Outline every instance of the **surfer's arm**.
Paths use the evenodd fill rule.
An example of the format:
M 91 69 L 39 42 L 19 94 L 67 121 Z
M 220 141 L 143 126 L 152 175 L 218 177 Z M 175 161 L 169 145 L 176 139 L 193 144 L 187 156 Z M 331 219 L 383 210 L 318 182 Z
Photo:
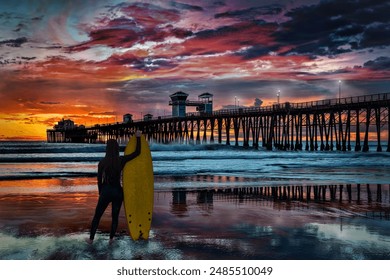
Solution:
M 135 158 L 140 155 L 141 149 L 141 134 L 136 134 L 136 148 L 134 152 L 130 154 L 126 155 L 123 156 L 122 161 L 122 169 L 126 163 L 131 160 Z

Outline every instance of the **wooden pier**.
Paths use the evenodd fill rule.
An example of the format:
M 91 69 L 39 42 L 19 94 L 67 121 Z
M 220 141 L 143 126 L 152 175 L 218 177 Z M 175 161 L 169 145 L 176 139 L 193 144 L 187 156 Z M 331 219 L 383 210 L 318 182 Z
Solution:
M 121 143 L 126 143 L 136 130 L 141 130 L 147 137 L 149 142 L 159 143 L 200 144 L 209 144 L 215 143 L 258 148 L 262 146 L 269 150 L 275 149 L 290 150 L 330 151 L 334 150 L 343 151 L 369 151 L 369 142 L 376 142 L 376 150 L 381 152 L 383 143 L 387 143 L 387 151 L 390 152 L 390 135 L 389 131 L 390 115 L 390 93 L 377 94 L 335 99 L 331 99 L 299 103 L 282 103 L 271 106 L 261 107 L 240 108 L 228 110 L 219 110 L 208 113 L 188 113 L 182 117 L 167 116 L 123 123 L 100 125 L 70 129 L 47 129 L 47 142 L 69 142 L 104 143 L 107 139 L 114 138 Z

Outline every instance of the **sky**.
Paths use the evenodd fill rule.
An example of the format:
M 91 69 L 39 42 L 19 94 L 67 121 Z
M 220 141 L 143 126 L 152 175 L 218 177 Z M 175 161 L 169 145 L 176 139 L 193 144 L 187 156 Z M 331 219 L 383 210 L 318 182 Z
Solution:
M 277 101 L 277 93 L 280 92 L 280 102 L 298 102 L 334 98 L 371 94 L 390 92 L 390 2 L 383 0 L 328 1 L 310 0 L 295 1 L 291 0 L 230 0 L 192 1 L 188 0 L 168 1 L 80 0 L 17 0 L 0 0 L 0 140 L 46 140 L 46 130 L 63 118 L 85 125 L 121 121 L 124 114 L 131 113 L 135 120 L 148 113 L 155 116 L 172 115 L 168 96 L 178 91 L 189 93 L 188 100 L 197 100 L 199 95 L 206 92 L 213 94 L 214 110 L 235 105 L 254 106 L 256 98 L 262 100 L 265 107 Z

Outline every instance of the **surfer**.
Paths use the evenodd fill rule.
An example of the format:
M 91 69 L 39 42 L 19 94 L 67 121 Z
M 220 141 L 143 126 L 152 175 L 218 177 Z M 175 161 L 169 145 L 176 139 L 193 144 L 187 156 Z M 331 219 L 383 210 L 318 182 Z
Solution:
M 134 152 L 128 155 L 120 156 L 119 151 L 119 143 L 114 139 L 108 139 L 106 146 L 106 156 L 98 163 L 98 173 L 97 177 L 98 181 L 98 185 L 99 197 L 94 216 L 91 225 L 90 236 L 87 240 L 88 243 L 92 244 L 101 218 L 108 205 L 112 203 L 112 219 L 110 235 L 110 244 L 111 244 L 115 235 L 118 224 L 118 219 L 123 200 L 123 190 L 120 182 L 122 170 L 127 162 L 139 156 L 141 149 L 141 132 L 137 130 L 135 134 L 137 141 L 136 148 Z

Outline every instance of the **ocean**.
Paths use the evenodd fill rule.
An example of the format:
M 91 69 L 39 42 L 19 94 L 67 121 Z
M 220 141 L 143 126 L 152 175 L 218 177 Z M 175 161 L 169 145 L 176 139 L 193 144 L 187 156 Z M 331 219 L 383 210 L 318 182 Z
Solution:
M 269 259 L 273 260 L 300 259 L 326 260 L 331 259 L 390 259 L 390 152 L 376 152 L 373 146 L 369 152 L 309 151 L 272 151 L 214 144 L 201 145 L 151 144 L 155 182 L 155 199 L 151 235 L 148 241 L 132 241 L 128 235 L 122 208 L 116 241 L 109 246 L 110 208 L 103 216 L 94 244 L 90 245 L 85 242 L 98 197 L 96 182 L 97 163 L 104 156 L 105 144 L 86 144 L 31 142 L 0 142 L 0 259 L 28 260 L 33 259 L 160 259 L 169 260 L 192 259 Z

